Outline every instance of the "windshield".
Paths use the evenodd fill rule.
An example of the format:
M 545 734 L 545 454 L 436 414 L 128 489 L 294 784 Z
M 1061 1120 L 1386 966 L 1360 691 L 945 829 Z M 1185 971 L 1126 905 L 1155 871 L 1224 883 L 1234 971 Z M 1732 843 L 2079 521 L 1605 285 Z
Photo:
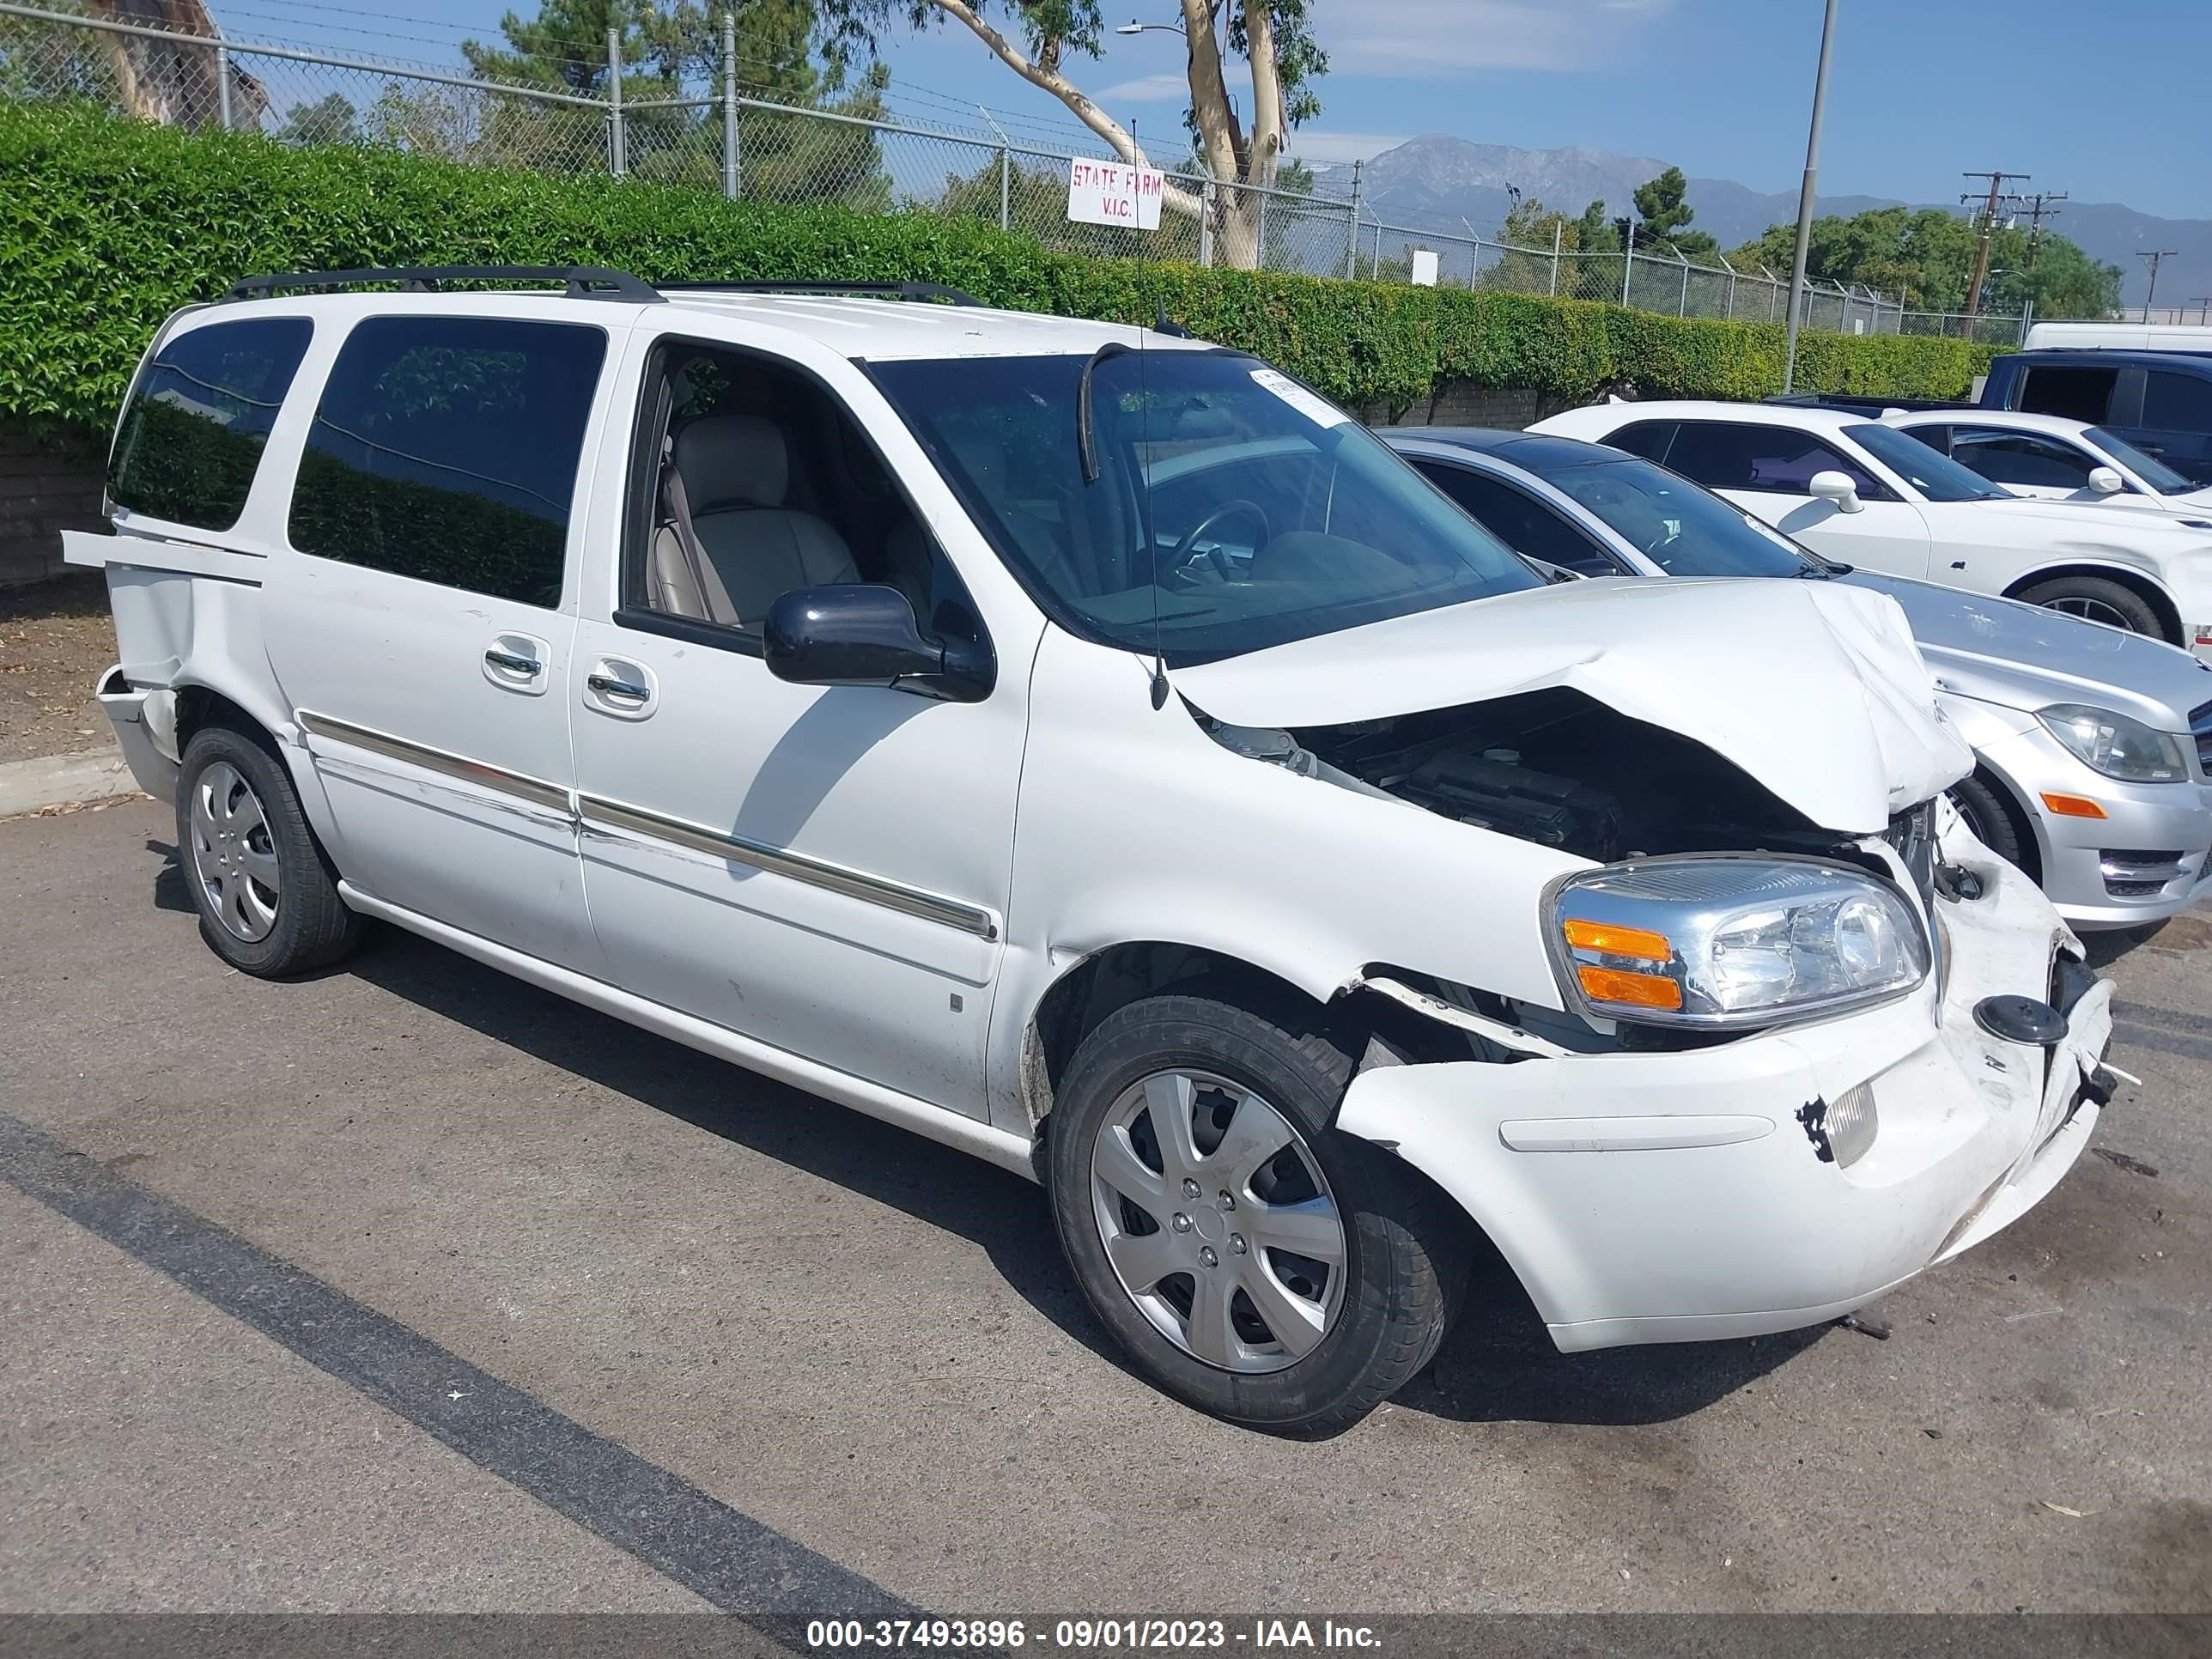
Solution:
M 2160 495 L 2188 493 L 2194 488 L 2188 478 L 2136 447 L 2112 429 L 2092 427 L 2083 434 L 2109 458 L 2130 470 L 2153 491 Z
M 1159 647 L 1171 665 L 1186 665 L 1396 617 L 1543 585 L 1542 579 L 1358 425 L 1286 376 L 1243 354 L 1180 349 L 1110 355 L 1095 361 L 1090 398 L 1098 477 L 1085 483 L 1076 422 L 1085 358 L 1073 356 L 876 362 L 869 371 L 1047 613 L 1079 634 L 1139 652 Z
M 1531 471 L 1587 508 L 1672 576 L 1686 577 L 1799 576 L 1826 574 L 1826 568 L 1778 534 L 1757 526 L 1735 507 L 1688 481 L 1647 460 L 1624 457 L 1561 465 L 1533 465 L 1509 447 L 1501 456 Z
M 1987 481 L 1959 463 L 1898 428 L 1863 422 L 1843 428 L 1844 434 L 1905 479 L 1929 501 L 1939 502 L 2017 499 L 2008 491 Z

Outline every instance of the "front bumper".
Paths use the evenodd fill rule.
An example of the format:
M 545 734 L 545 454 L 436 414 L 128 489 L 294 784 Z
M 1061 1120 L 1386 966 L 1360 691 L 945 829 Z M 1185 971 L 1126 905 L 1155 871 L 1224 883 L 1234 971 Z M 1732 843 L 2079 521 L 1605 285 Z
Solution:
M 1354 1079 L 1340 1110 L 1339 1127 L 1395 1149 L 1461 1202 L 1511 1263 L 1561 1350 L 1747 1335 L 1806 1326 L 1849 1311 L 2015 1219 L 2052 1188 L 2085 1147 L 2100 1109 L 2085 1091 L 2110 1036 L 2110 983 L 2094 982 L 2069 1012 L 2069 1035 L 2051 1051 L 1995 1038 L 1975 1024 L 1973 1006 L 1992 994 L 2052 996 L 2057 956 L 2073 945 L 2053 909 L 2027 879 L 1954 828 L 1944 850 L 1983 877 L 1984 896 L 1969 903 L 1938 899 L 1945 969 L 1911 998 L 1859 1014 L 1686 1052 L 1563 1055 L 1501 1066 L 1473 1062 L 1372 1067 Z M 1881 1126 L 1871 1149 L 1847 1169 L 1823 1158 L 1816 1127 L 1827 1103 L 1862 1082 L 1872 1084 Z
M 2033 818 L 2045 893 L 2069 924 L 2081 931 L 2137 927 L 2164 921 L 2212 891 L 2212 786 L 2194 781 L 2128 785 L 2092 772 L 2038 724 L 2025 732 L 1978 745 L 1979 757 L 2014 787 Z M 2046 810 L 2040 797 L 2046 791 L 2092 799 L 2106 811 L 2103 819 L 2063 816 Z

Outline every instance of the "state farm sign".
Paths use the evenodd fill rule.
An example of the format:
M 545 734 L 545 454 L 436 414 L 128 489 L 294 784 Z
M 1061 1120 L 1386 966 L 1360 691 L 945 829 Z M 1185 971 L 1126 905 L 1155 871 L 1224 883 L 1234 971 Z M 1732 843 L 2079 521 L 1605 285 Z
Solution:
M 1117 226 L 1152 230 L 1159 225 L 1164 177 L 1161 171 L 1109 162 L 1073 158 L 1070 166 L 1067 217 L 1071 222 Z

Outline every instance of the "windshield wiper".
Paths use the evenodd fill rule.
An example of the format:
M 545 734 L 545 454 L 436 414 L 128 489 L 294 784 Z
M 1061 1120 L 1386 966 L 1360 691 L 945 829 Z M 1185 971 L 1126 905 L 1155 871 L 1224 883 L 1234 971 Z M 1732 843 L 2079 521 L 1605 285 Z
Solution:
M 1092 380 L 1095 369 L 1106 358 L 1131 352 L 1132 348 L 1118 341 L 1109 341 L 1101 345 L 1087 361 L 1079 379 L 1077 433 L 1082 479 L 1086 485 L 1095 483 L 1101 474 L 1096 457 L 1092 402 Z

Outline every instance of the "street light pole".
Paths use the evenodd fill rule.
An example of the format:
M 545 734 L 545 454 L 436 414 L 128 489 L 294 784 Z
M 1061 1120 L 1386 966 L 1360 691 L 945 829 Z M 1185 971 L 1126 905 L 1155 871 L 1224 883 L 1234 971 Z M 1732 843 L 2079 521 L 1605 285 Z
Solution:
M 1794 387 L 1794 368 L 1799 335 L 1810 228 L 1814 202 L 1819 147 L 1838 0 L 1826 0 L 1809 127 L 1806 163 L 1801 189 L 1793 262 L 1784 392 L 1790 392 Z

